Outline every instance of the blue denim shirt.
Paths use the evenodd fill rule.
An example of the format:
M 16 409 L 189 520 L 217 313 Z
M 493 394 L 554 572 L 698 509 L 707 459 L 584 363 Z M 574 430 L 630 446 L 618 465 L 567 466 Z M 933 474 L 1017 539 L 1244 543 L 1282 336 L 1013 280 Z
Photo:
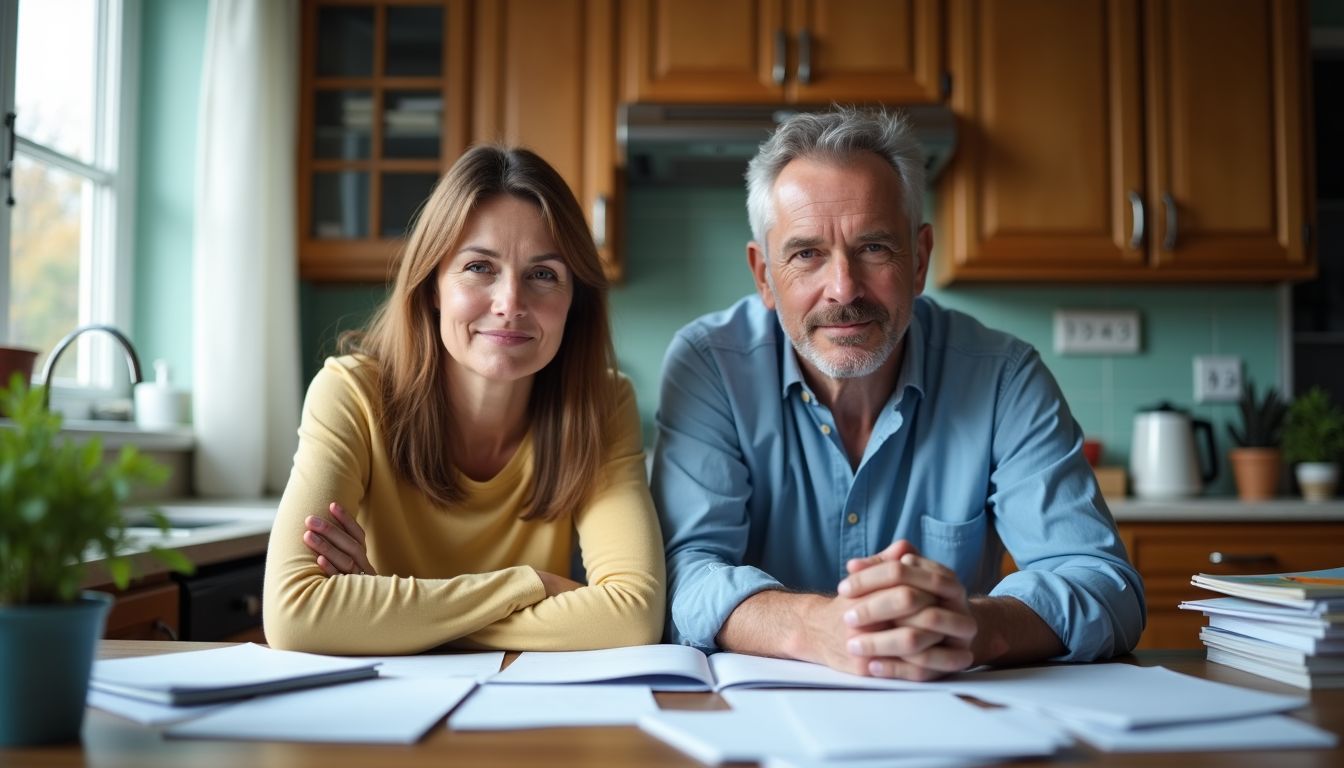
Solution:
M 762 590 L 782 589 L 833 594 L 849 559 L 874 554 L 899 538 L 909 540 L 925 555 L 953 568 L 970 594 L 1013 596 L 1032 608 L 1059 636 L 1068 649 L 1061 659 L 1084 661 L 1131 651 L 1145 623 L 1143 589 L 1081 451 L 1082 434 L 1052 376 L 1032 346 L 922 297 L 917 300 L 897 384 L 878 418 L 857 471 L 852 468 L 830 412 L 810 391 L 776 315 L 754 295 L 686 326 L 673 338 L 664 363 L 652 484 L 668 557 L 670 641 L 712 650 L 722 624 L 741 601 Z M 1000 580 L 999 563 L 1005 546 L 1020 569 Z

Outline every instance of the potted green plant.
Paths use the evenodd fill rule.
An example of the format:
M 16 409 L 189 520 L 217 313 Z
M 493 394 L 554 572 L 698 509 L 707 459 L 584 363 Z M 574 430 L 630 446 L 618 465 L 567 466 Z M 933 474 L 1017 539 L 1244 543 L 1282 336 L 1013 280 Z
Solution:
M 1266 389 L 1262 398 L 1257 397 L 1255 384 L 1248 378 L 1239 401 L 1240 427 L 1229 423 L 1228 432 L 1235 446 L 1229 453 L 1239 498 L 1244 501 L 1262 501 L 1273 497 L 1278 485 L 1281 463 L 1280 445 L 1287 405 L 1272 386 Z
M 1283 437 L 1284 459 L 1295 466 L 1295 474 L 1306 501 L 1326 501 L 1334 495 L 1339 476 L 1339 463 L 1344 457 L 1344 409 L 1332 402 L 1328 394 L 1320 387 L 1314 387 L 1293 402 L 1288 411 Z
M 61 418 L 43 407 L 43 387 L 29 389 L 23 377 L 15 374 L 8 388 L 0 391 L 0 407 L 13 423 L 0 429 L 0 747 L 73 741 L 79 738 L 92 660 L 112 598 L 103 592 L 79 591 L 86 559 L 102 558 L 114 583 L 123 589 L 131 578 L 131 562 L 125 555 L 130 544 L 121 507 L 136 485 L 162 483 L 168 471 L 128 445 L 114 461 L 105 461 L 100 443 L 96 439 L 79 445 L 60 436 Z M 191 564 L 177 551 L 153 548 L 154 553 L 173 570 L 191 571 Z M 166 530 L 167 520 L 155 514 L 156 523 Z

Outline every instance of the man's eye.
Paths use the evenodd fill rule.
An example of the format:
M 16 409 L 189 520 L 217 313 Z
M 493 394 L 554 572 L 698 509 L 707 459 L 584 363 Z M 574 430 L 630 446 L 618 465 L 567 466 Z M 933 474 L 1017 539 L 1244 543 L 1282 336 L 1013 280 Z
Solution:
M 804 249 L 794 254 L 794 258 L 800 260 L 805 261 L 813 259 L 820 255 L 816 249 Z

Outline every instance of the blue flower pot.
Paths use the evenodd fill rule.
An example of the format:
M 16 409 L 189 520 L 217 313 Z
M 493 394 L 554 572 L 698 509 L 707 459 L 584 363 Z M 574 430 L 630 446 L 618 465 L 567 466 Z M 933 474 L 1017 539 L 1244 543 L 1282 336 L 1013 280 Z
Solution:
M 106 593 L 87 591 L 73 602 L 57 604 L 0 606 L 0 746 L 38 745 L 79 741 L 92 663 L 113 598 Z

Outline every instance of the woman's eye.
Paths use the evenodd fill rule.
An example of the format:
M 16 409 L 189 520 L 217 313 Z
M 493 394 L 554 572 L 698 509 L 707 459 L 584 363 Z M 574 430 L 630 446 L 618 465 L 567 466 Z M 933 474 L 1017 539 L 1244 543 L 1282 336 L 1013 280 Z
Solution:
M 481 274 L 489 274 L 491 270 L 489 265 L 483 262 L 472 262 L 465 266 L 465 271 Z
M 546 268 L 538 268 L 531 273 L 535 279 L 550 281 L 554 281 L 558 279 L 557 274 L 553 270 Z

